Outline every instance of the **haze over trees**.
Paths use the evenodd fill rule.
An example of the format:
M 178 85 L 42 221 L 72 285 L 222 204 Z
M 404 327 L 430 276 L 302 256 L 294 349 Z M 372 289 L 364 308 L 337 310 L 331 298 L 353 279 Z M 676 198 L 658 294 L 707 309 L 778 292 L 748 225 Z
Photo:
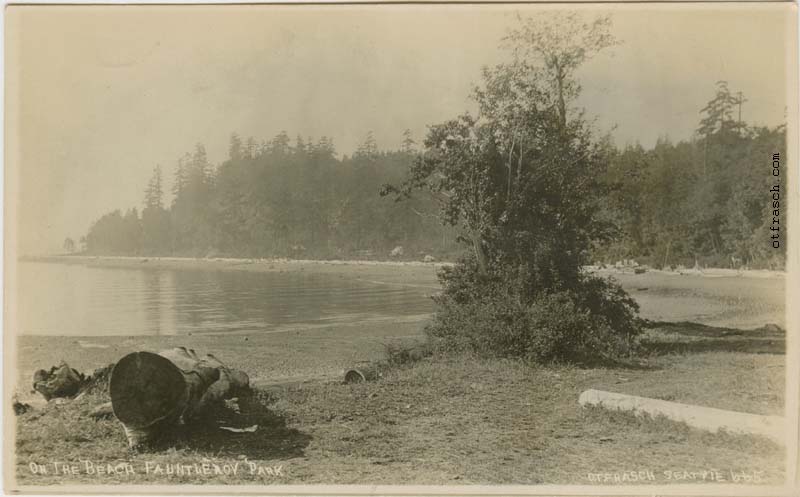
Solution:
M 140 216 L 136 208 L 109 213 L 93 224 L 86 238 L 88 253 L 101 254 L 265 257 L 282 256 L 327 258 L 336 257 L 385 257 L 397 245 L 403 246 L 407 255 L 421 258 L 421 252 L 441 256 L 457 251 L 458 247 L 451 230 L 443 229 L 430 214 L 433 203 L 424 199 L 400 205 L 378 195 L 382 183 L 400 180 L 416 155 L 416 146 L 410 132 L 405 131 L 401 150 L 380 151 L 371 132 L 351 157 L 337 158 L 333 142 L 327 136 L 316 140 L 299 136 L 292 140 L 285 131 L 266 142 L 257 143 L 253 138 L 242 140 L 237 134 L 231 135 L 228 159 L 218 165 L 211 164 L 202 144 L 179 159 L 175 167 L 171 199 L 167 200 L 161 168 L 157 166 L 144 192 L 143 208 Z
M 264 142 L 232 135 L 227 160 L 212 165 L 201 144 L 178 160 L 171 172 L 156 166 L 140 205 L 109 213 L 94 222 L 79 247 L 90 254 L 261 257 L 346 258 L 386 258 L 394 247 L 403 245 L 405 257 L 418 258 L 425 254 L 454 259 L 461 249 L 456 235 L 459 230 L 480 264 L 495 251 L 514 253 L 525 241 L 515 235 L 514 242 L 499 242 L 518 227 L 523 238 L 548 237 L 563 225 L 547 225 L 545 210 L 520 211 L 529 196 L 548 199 L 553 181 L 566 183 L 560 202 L 578 201 L 566 222 L 581 241 L 581 254 L 561 250 L 563 258 L 611 263 L 626 258 L 657 266 L 691 265 L 782 267 L 784 246 L 773 250 L 768 231 L 771 218 L 769 162 L 772 154 L 785 151 L 785 126 L 759 127 L 747 123 L 746 98 L 726 82 L 708 83 L 710 100 L 699 112 L 694 137 L 674 143 L 665 137 L 648 150 L 637 144 L 617 148 L 610 137 L 588 138 L 586 122 L 578 110 L 569 107 L 581 89 L 573 71 L 593 53 L 616 44 L 605 24 L 583 25 L 553 33 L 522 22 L 504 41 L 515 61 L 484 70 L 484 84 L 475 91 L 480 117 L 462 116 L 432 127 L 421 148 L 407 130 L 399 150 L 381 150 L 369 132 L 352 156 L 339 156 L 331 139 L 292 138 L 284 132 Z M 403 203 L 378 194 L 384 184 L 401 185 L 410 166 L 417 176 L 423 172 L 414 162 L 423 153 L 428 168 L 436 154 L 466 175 L 477 160 L 480 183 L 455 185 L 447 177 L 416 178 L 421 181 L 451 182 L 441 186 L 457 188 L 459 201 L 442 217 L 438 217 L 442 192 L 414 196 Z M 572 162 L 546 138 L 561 129 L 581 151 Z M 563 161 L 557 175 L 526 169 L 527 161 Z M 555 58 L 553 41 L 578 40 L 575 49 Z M 600 165 L 585 179 L 576 178 L 574 169 L 587 161 Z M 502 165 L 502 172 L 481 169 L 495 162 Z M 449 153 L 440 154 L 443 141 Z M 469 151 L 478 145 L 480 156 Z M 170 176 L 171 192 L 164 190 Z

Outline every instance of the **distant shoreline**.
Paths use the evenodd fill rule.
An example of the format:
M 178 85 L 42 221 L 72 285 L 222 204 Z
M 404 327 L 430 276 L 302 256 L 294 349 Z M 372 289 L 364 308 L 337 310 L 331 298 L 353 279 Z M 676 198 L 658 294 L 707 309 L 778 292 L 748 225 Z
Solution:
M 198 258 L 169 256 L 165 257 L 78 255 L 61 254 L 51 255 L 20 256 L 19 262 L 44 262 L 86 265 L 92 267 L 183 269 L 231 270 L 242 270 L 260 272 L 286 272 L 301 271 L 310 266 L 321 272 L 339 272 L 344 269 L 358 268 L 376 270 L 380 272 L 390 271 L 394 268 L 402 268 L 418 270 L 426 272 L 444 267 L 453 266 L 453 262 L 439 262 L 376 260 L 323 260 L 276 258 Z M 646 268 L 647 272 L 679 276 L 773 278 L 783 278 L 787 275 L 785 271 L 755 269 L 751 270 L 742 270 L 722 268 L 690 269 L 681 269 L 673 271 Z M 604 275 L 625 274 L 634 274 L 634 267 L 618 267 L 609 266 L 602 268 L 595 266 L 585 266 L 588 271 Z
M 206 271 L 240 271 L 256 273 L 311 274 L 319 274 L 387 285 L 414 287 L 437 291 L 441 289 L 437 276 L 438 270 L 449 263 L 412 261 L 368 261 L 264 259 L 160 257 L 102 256 L 68 255 L 22 256 L 19 261 L 80 265 L 93 268 Z
M 183 264 L 187 263 L 220 264 L 303 264 L 336 265 L 398 266 L 403 267 L 411 266 L 432 267 L 451 266 L 453 262 L 430 262 L 403 260 L 377 260 L 319 259 L 262 258 L 241 258 L 219 257 L 210 258 L 170 256 L 136 256 L 92 255 L 51 254 L 53 255 L 27 255 L 19 257 L 19 261 L 40 262 L 96 263 L 103 263 L 112 261 L 122 263 L 169 262 Z

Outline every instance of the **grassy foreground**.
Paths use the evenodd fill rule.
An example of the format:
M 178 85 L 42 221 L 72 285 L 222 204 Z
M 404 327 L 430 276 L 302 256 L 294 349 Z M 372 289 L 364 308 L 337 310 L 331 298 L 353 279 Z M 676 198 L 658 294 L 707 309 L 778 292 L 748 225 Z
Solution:
M 252 399 L 239 399 L 238 412 L 223 406 L 202 424 L 184 428 L 171 448 L 149 453 L 129 452 L 120 424 L 115 419 L 93 420 L 86 415 L 103 397 L 95 396 L 61 404 L 53 403 L 18 417 L 16 474 L 19 485 L 66 484 L 154 484 L 177 483 L 212 484 L 352 484 L 531 484 L 710 483 L 714 481 L 781 484 L 784 477 L 784 449 L 762 438 L 724 434 L 711 434 L 662 419 L 641 419 L 630 415 L 580 407 L 576 401 L 583 390 L 594 388 L 760 414 L 784 414 L 784 334 L 776 330 L 745 331 L 688 324 L 661 324 L 647 331 L 648 358 L 634 366 L 609 368 L 533 367 L 506 360 L 483 360 L 467 357 L 431 358 L 389 369 L 379 381 L 353 385 L 319 380 L 299 386 L 257 390 Z M 258 427 L 254 433 L 231 433 L 218 426 Z

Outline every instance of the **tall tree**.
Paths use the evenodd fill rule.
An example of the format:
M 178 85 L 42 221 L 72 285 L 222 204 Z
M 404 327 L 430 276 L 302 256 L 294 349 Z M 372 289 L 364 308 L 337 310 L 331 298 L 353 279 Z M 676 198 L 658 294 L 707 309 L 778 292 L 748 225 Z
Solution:
M 369 131 L 366 136 L 363 142 L 359 146 L 354 155 L 356 157 L 361 157 L 370 159 L 374 159 L 378 154 L 378 149 L 377 144 L 372 131 Z
M 406 153 L 413 153 L 416 143 L 413 138 L 413 135 L 410 129 L 406 129 L 403 133 L 403 139 L 401 147 L 401 150 Z
M 506 39 L 514 58 L 513 62 L 484 70 L 484 83 L 474 91 L 480 113 L 477 119 L 467 115 L 433 127 L 425 141 L 425 153 L 412 169 L 401 193 L 408 195 L 414 189 L 425 188 L 442 202 L 443 221 L 463 226 L 465 239 L 470 240 L 480 272 L 485 274 L 490 266 L 501 261 L 525 264 L 534 250 L 538 255 L 532 262 L 540 266 L 531 286 L 574 280 L 590 240 L 602 234 L 604 224 L 594 221 L 592 200 L 600 192 L 594 180 L 602 167 L 601 151 L 592 141 L 591 132 L 579 115 L 569 119 L 569 110 L 580 89 L 574 74 L 578 67 L 596 52 L 613 44 L 614 40 L 607 31 L 610 22 L 606 17 L 587 22 L 571 15 L 524 20 Z
M 74 240 L 70 237 L 66 237 L 63 243 L 63 249 L 67 252 L 71 253 L 75 251 L 76 248 Z
M 154 208 L 163 209 L 163 196 L 162 177 L 162 173 L 160 165 L 158 165 L 154 168 L 152 176 L 145 191 L 145 208 Z
M 145 193 L 145 206 L 141 214 L 141 249 L 144 253 L 152 255 L 167 254 L 171 252 L 171 226 L 169 213 L 165 210 L 163 200 L 162 174 L 160 165 L 155 167 Z
M 479 112 L 477 118 L 467 114 L 430 128 L 421 157 L 412 165 L 408 179 L 399 187 L 384 188 L 405 197 L 422 188 L 440 201 L 443 222 L 461 228 L 462 238 L 470 244 L 472 253 L 441 274 L 443 292 L 436 300 L 439 306 L 429 333 L 450 348 L 467 344 L 478 352 L 541 359 L 551 358 L 572 359 L 581 354 L 614 354 L 629 351 L 633 339 L 640 331 L 636 303 L 617 285 L 583 272 L 593 241 L 609 238 L 613 227 L 598 215 L 604 188 L 600 181 L 611 155 L 607 141 L 596 139 L 588 122 L 573 107 L 581 89 L 575 73 L 588 58 L 613 44 L 608 17 L 587 21 L 575 15 L 520 20 L 520 25 L 506 39 L 514 60 L 483 70 L 483 84 L 474 90 Z M 560 324 L 564 315 L 586 316 L 583 323 Z

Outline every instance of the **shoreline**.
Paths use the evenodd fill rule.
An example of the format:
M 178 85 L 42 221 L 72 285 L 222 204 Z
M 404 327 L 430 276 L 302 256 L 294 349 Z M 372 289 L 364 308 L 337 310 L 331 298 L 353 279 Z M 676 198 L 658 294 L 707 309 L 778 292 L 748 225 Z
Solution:
M 260 333 L 167 335 L 69 336 L 35 335 L 21 335 L 16 337 L 13 369 L 7 378 L 9 389 L 19 400 L 33 405 L 42 403 L 41 397 L 30 390 L 35 370 L 50 368 L 64 362 L 85 375 L 90 375 L 94 370 L 116 362 L 126 354 L 142 350 L 156 352 L 179 347 L 194 349 L 201 355 L 211 353 L 226 365 L 245 371 L 255 387 L 266 389 L 282 385 L 309 382 L 341 382 L 346 371 L 361 364 L 379 362 L 386 359 L 386 347 L 390 345 L 411 344 L 424 339 L 425 318 L 419 315 L 416 319 L 398 320 L 379 320 L 282 330 L 275 333 Z
M 340 269 L 364 268 L 389 270 L 393 268 L 418 269 L 423 271 L 453 266 L 455 262 L 443 261 L 428 262 L 408 260 L 357 260 L 335 259 L 328 260 L 277 258 L 201 258 L 170 256 L 162 257 L 82 255 L 55 254 L 51 255 L 30 255 L 18 257 L 18 262 L 32 262 L 78 264 L 95 267 L 182 269 L 233 270 L 243 270 L 261 272 L 282 272 L 302 270 L 308 267 L 334 272 Z M 646 268 L 646 272 L 672 276 L 689 276 L 713 278 L 728 277 L 785 279 L 787 272 L 783 271 L 756 269 L 740 269 L 718 268 L 667 270 Z M 635 274 L 633 266 L 616 267 L 612 266 L 601 267 L 590 265 L 583 268 L 588 272 L 602 275 Z M 437 287 L 439 282 L 434 281 Z
M 338 259 L 302 259 L 280 258 L 242 258 L 220 257 L 209 258 L 172 256 L 127 256 L 51 254 L 52 255 L 26 255 L 18 257 L 20 262 L 54 262 L 77 263 L 127 263 L 168 262 L 182 264 L 191 263 L 239 265 L 246 264 L 304 264 L 308 265 L 363 266 L 424 267 L 432 267 L 453 266 L 453 262 L 429 262 L 406 260 L 360 260 Z
M 77 265 L 94 268 L 197 271 L 241 271 L 254 273 L 319 274 L 359 281 L 411 287 L 437 291 L 441 288 L 438 281 L 437 273 L 444 263 L 405 262 L 393 261 L 384 262 L 370 261 L 327 261 L 284 259 L 246 259 L 224 258 L 207 259 L 203 258 L 107 256 L 90 256 L 57 255 L 53 256 L 22 257 L 20 261 Z

